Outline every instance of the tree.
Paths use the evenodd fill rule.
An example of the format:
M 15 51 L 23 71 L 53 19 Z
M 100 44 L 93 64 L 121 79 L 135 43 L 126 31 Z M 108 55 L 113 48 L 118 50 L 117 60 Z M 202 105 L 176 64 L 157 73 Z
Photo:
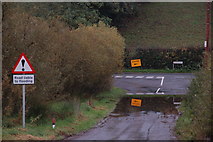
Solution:
M 72 28 L 76 28 L 81 24 L 89 26 L 96 24 L 100 21 L 101 21 L 108 25 L 113 25 L 117 26 L 121 21 L 121 19 L 130 16 L 136 16 L 136 4 L 134 3 L 129 3 L 123 2 L 119 3 L 115 3 L 109 2 L 111 3 L 97 2 L 85 2 L 87 3 L 78 2 L 72 3 L 74 2 L 71 2 L 67 3 L 19 3 L 18 6 L 28 12 L 30 11 L 33 16 L 42 17 L 46 19 L 53 18 L 57 17 L 58 18 L 65 22 Z
M 49 21 L 29 15 L 18 9 L 14 8 L 8 8 L 4 10 L 3 27 L 3 41 L 4 45 L 3 52 L 3 113 L 6 113 L 8 109 L 11 110 L 8 115 L 22 111 L 16 109 L 21 107 L 21 87 L 12 85 L 10 81 L 11 77 L 11 70 L 20 54 L 24 52 L 27 56 L 37 72 L 35 76 L 36 80 L 34 85 L 27 87 L 28 112 L 34 115 L 46 114 L 45 106 L 49 101 L 61 98 L 74 102 L 83 98 L 93 96 L 102 91 L 110 89 L 111 83 L 111 77 L 113 73 L 118 71 L 122 67 L 124 44 L 124 39 L 118 34 L 117 29 L 106 25 L 102 22 L 91 26 L 81 26 L 74 30 L 70 30 L 70 28 L 56 19 L 49 20 Z M 76 100 L 72 101 L 74 97 Z

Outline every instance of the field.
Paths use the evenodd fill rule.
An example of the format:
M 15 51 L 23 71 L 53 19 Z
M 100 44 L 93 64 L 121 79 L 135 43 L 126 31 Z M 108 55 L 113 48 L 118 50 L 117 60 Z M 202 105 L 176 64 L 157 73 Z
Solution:
M 137 7 L 138 9 L 138 17 L 130 17 L 124 20 L 120 26 L 119 31 L 124 37 L 126 41 L 126 47 L 129 48 L 179 48 L 183 48 L 199 46 L 202 47 L 205 39 L 205 8 L 206 8 L 204 3 L 138 3 Z

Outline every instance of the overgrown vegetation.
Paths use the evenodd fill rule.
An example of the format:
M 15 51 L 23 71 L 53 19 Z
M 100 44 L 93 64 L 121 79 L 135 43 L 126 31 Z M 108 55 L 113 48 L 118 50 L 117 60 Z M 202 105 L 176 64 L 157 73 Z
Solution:
M 111 112 L 112 112 L 119 99 L 124 95 L 124 91 L 120 89 L 114 88 L 112 90 L 101 93 L 94 98 L 93 97 L 93 102 L 94 102 L 93 106 L 89 106 L 86 101 L 82 101 L 79 115 L 77 116 L 72 115 L 73 111 L 72 103 L 65 100 L 49 102 L 47 106 L 48 108 L 48 113 L 57 113 L 56 118 L 56 126 L 54 130 L 52 127 L 51 118 L 42 119 L 38 117 L 32 117 L 28 120 L 26 126 L 27 126 L 24 130 L 21 125 L 14 125 L 9 127 L 4 125 L 8 125 L 15 124 L 10 122 L 14 120 L 14 117 L 8 117 L 4 121 L 3 126 L 3 140 L 59 140 L 63 139 L 67 136 L 73 135 L 88 129 L 94 126 L 98 122 L 105 117 Z
M 64 22 L 71 28 L 78 28 L 80 24 L 81 25 L 91 26 L 91 25 L 99 23 L 101 21 L 108 25 L 118 25 L 123 18 L 132 16 L 136 16 L 136 3 L 130 3 L 124 2 L 120 3 L 106 2 L 108 3 L 102 2 L 56 2 L 54 3 L 15 3 L 14 2 L 13 7 L 20 7 L 25 11 L 36 17 L 41 17 L 45 19 L 50 19 L 55 18 L 59 19 Z
M 34 121 L 38 119 L 49 118 L 58 116 L 57 108 L 55 113 L 48 113 L 49 102 L 53 101 L 53 100 L 57 102 L 67 100 L 62 104 L 56 104 L 68 111 L 63 116 L 79 114 L 80 110 L 80 105 L 82 100 L 87 101 L 98 94 L 111 89 L 112 74 L 119 71 L 123 65 L 123 60 L 124 40 L 117 31 L 116 28 L 108 26 L 101 22 L 97 24 L 89 26 L 81 25 L 78 29 L 72 30 L 65 24 L 55 19 L 47 21 L 41 18 L 35 17 L 28 14 L 19 9 L 7 7 L 3 11 L 3 62 L 3 120 L 7 120 L 5 118 L 14 116 L 15 119 L 10 122 L 7 127 L 21 123 L 22 113 L 22 105 L 21 86 L 12 84 L 11 81 L 12 76 L 11 71 L 19 55 L 23 52 L 26 54 L 33 66 L 37 72 L 35 76 L 35 85 L 28 85 L 26 88 L 27 99 L 26 110 L 27 119 Z M 73 104 L 74 113 L 72 110 L 67 110 L 70 105 L 69 103 Z M 93 105 L 90 100 L 89 105 Z M 54 110 L 56 108 L 52 106 Z
M 193 80 L 190 89 L 189 93 L 183 101 L 181 105 L 180 112 L 181 110 L 182 114 L 178 120 L 176 126 L 176 132 L 180 140 L 206 140 L 212 138 L 212 124 L 212 114 L 211 110 L 212 110 L 211 89 L 212 84 L 211 75 L 211 57 L 210 55 L 208 63 L 208 67 L 204 68 L 203 70 L 196 74 L 196 79 Z
M 183 61 L 183 65 L 181 65 L 181 68 L 187 70 L 197 70 L 201 68 L 202 66 L 202 62 L 204 49 L 199 47 L 190 47 L 192 48 L 188 48 L 168 49 L 147 49 L 139 48 L 133 49 L 129 48 L 125 50 L 125 54 L 124 65 L 126 68 L 131 68 L 131 66 L 130 61 L 133 59 L 141 59 L 142 63 L 142 68 L 145 69 L 173 69 L 173 61 Z
M 123 94 L 113 90 L 109 93 L 105 93 L 101 94 L 101 92 L 110 90 L 112 79 L 111 77 L 114 72 L 119 72 L 123 66 L 124 40 L 118 32 L 116 28 L 109 26 L 116 25 L 126 40 L 127 50 L 132 50 L 130 54 L 126 51 L 126 67 L 130 59 L 137 57 L 142 59 L 142 64 L 149 68 L 171 68 L 172 62 L 174 60 L 184 59 L 184 64 L 191 65 L 189 69 L 197 69 L 201 67 L 202 49 L 205 31 L 205 7 L 203 3 L 101 3 L 4 3 L 3 8 L 3 70 L 2 74 L 3 78 L 3 132 L 4 139 L 57 139 L 62 135 L 72 134 L 89 128 L 106 115 L 114 106 L 117 94 Z M 179 120 L 177 127 L 177 131 L 181 139 L 202 139 L 209 136 L 210 121 L 209 118 L 209 107 L 210 95 L 204 95 L 209 93 L 209 70 L 205 70 L 198 75 L 198 79 L 194 82 L 189 96 L 182 107 L 183 115 Z M 12 85 L 11 81 L 12 77 L 11 72 L 12 68 L 18 57 L 23 51 L 27 56 L 37 72 L 35 76 L 36 80 L 34 85 L 28 85 L 26 89 L 27 106 L 26 110 L 27 120 L 27 129 L 21 129 L 22 106 L 21 86 Z M 163 51 L 152 55 L 150 51 L 144 52 L 143 48 L 152 48 L 156 49 L 163 48 L 182 48 L 180 54 L 174 54 L 165 55 Z M 57 128 L 54 132 L 51 127 L 51 118 L 57 117 Z M 187 47 L 198 47 L 201 49 L 193 49 L 189 54 L 185 52 Z M 162 63 L 153 62 L 153 58 Z M 198 90 L 199 86 L 203 89 Z M 200 117 L 204 115 L 208 117 Z

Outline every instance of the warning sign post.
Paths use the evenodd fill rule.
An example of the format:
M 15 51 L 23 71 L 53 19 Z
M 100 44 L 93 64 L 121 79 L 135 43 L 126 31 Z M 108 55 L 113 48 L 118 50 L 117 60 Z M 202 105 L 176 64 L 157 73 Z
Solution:
M 23 123 L 23 128 L 25 128 L 25 85 L 34 84 L 35 80 L 34 82 L 34 75 L 35 71 L 31 64 L 30 63 L 28 59 L 24 53 L 22 53 L 16 63 L 13 69 L 12 68 L 13 80 L 13 84 L 18 85 L 22 85 L 22 89 L 23 95 L 22 93 L 23 108 L 22 106 L 23 110 L 23 117 L 22 115 Z
M 34 69 L 28 59 L 24 53 L 22 53 L 16 63 L 12 71 L 13 74 L 32 74 L 36 73 Z

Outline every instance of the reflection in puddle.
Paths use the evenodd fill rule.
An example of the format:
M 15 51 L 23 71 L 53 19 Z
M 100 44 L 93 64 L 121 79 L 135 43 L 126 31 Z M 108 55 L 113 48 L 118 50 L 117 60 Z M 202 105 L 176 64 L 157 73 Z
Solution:
M 179 115 L 178 114 L 178 112 L 176 108 L 176 105 L 173 104 L 173 97 L 146 97 L 142 98 L 142 105 L 141 107 L 137 107 L 131 106 L 131 99 L 134 97 L 123 97 L 117 105 L 115 109 L 111 114 L 111 116 L 127 116 L 131 114 L 129 113 L 136 112 L 140 112 L 144 114 L 151 113 L 151 112 L 164 115 L 173 114 Z

